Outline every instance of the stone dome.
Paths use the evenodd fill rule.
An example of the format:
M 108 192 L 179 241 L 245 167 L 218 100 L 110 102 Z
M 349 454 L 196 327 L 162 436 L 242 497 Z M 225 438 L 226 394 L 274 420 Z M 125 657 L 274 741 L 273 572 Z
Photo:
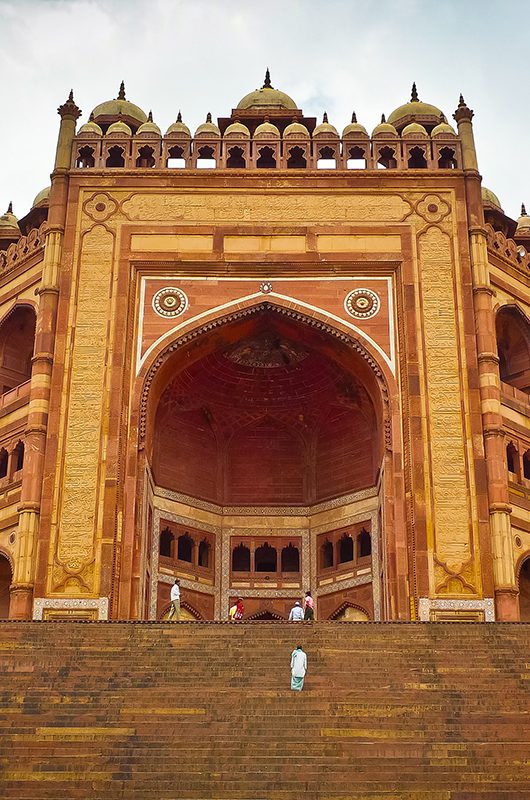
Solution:
M 324 112 L 323 119 L 322 123 L 318 125 L 315 129 L 313 133 L 313 137 L 338 137 L 338 131 L 333 125 L 329 123 L 327 114 L 328 113 Z
M 12 203 L 9 203 L 8 209 L 4 214 L 0 216 L 0 228 L 2 232 L 11 231 L 18 232 L 20 235 L 20 230 L 18 224 L 18 218 L 13 214 L 12 209 Z
M 435 138 L 439 136 L 456 136 L 455 130 L 446 122 L 442 122 L 433 129 L 431 133 L 431 137 Z
M 247 126 L 243 124 L 238 122 L 234 122 L 227 127 L 224 133 L 224 138 L 250 138 L 250 131 Z
M 197 129 L 195 133 L 195 137 L 199 137 L 201 136 L 208 137 L 212 137 L 216 138 L 222 136 L 219 128 L 216 124 L 212 122 L 212 118 L 211 113 L 207 113 L 206 122 L 200 125 Z
M 495 193 L 483 186 L 482 187 L 481 191 L 483 204 L 486 205 L 492 206 L 501 211 L 503 211 L 499 200 Z
M 400 106 L 389 115 L 388 122 L 394 125 L 399 132 L 402 129 L 411 122 L 418 122 L 423 125 L 428 129 L 431 129 L 442 122 L 444 118 L 444 114 L 440 109 L 433 105 L 419 100 L 416 88 L 416 84 L 414 82 L 412 89 L 410 101 Z
M 161 131 L 159 127 L 153 122 L 152 113 L 150 110 L 147 121 L 140 126 L 136 132 L 138 136 L 161 137 Z
M 271 108 L 297 110 L 297 105 L 293 99 L 283 92 L 272 87 L 270 80 L 270 74 L 267 68 L 263 86 L 244 96 L 237 105 L 237 109 L 266 108 Z
M 122 81 L 117 98 L 103 102 L 94 108 L 91 114 L 95 122 L 100 123 L 112 122 L 113 120 L 118 120 L 120 116 L 133 125 L 137 126 L 147 121 L 147 116 L 143 110 L 136 105 L 126 100 L 124 83 Z
M 254 138 L 266 137 L 267 138 L 280 138 L 280 131 L 276 126 L 266 120 L 263 124 L 258 125 L 254 133 Z
M 521 214 L 517 221 L 516 235 L 524 234 L 526 236 L 530 235 L 530 216 L 527 214 L 526 209 L 524 204 L 522 204 L 521 209 Z
M 293 122 L 284 128 L 283 137 L 286 138 L 309 138 L 310 134 L 306 126 L 297 122 Z
M 36 207 L 44 206 L 48 206 L 48 200 L 51 188 L 51 186 L 46 187 L 37 194 L 34 199 L 31 207 L 32 209 Z
M 427 137 L 428 135 L 426 130 L 424 126 L 418 123 L 409 123 L 403 130 L 401 135 L 404 137 L 412 136 L 416 136 Z
M 181 112 L 179 110 L 176 121 L 170 125 L 165 135 L 175 138 L 191 138 L 191 134 L 190 130 L 187 125 L 182 122 Z
M 398 134 L 396 128 L 391 124 L 386 121 L 384 113 L 381 119 L 381 123 L 375 127 L 372 133 L 372 137 L 383 136 L 388 136 L 397 137 Z
M 124 122 L 122 120 L 118 120 L 110 125 L 107 131 L 107 136 L 115 135 L 126 136 L 131 136 L 132 132 L 131 128 Z
M 100 126 L 91 119 L 89 121 L 81 126 L 76 135 L 79 136 L 102 136 L 102 130 Z
M 357 117 L 354 111 L 352 115 L 351 123 L 347 125 L 344 129 L 342 133 L 342 138 L 347 138 L 349 137 L 354 138 L 368 137 L 368 133 L 365 127 L 357 122 Z

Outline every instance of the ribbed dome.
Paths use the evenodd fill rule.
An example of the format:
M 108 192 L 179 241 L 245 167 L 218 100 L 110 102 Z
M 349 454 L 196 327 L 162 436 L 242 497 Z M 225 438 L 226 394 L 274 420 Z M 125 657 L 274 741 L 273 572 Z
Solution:
M 284 138 L 296 137 L 309 138 L 310 135 L 308 130 L 305 125 L 297 122 L 293 122 L 286 127 L 283 134 Z
M 405 137 L 410 136 L 418 136 L 427 137 L 428 135 L 426 130 L 423 125 L 421 125 L 418 123 L 411 123 L 403 129 L 401 136 Z
M 190 130 L 187 125 L 182 122 L 181 112 L 179 111 L 175 122 L 171 124 L 166 132 L 166 136 L 169 136 L 175 138 L 191 138 L 191 134 Z
M 147 121 L 147 116 L 143 110 L 136 105 L 126 100 L 124 83 L 121 82 L 118 98 L 103 102 L 94 108 L 91 115 L 97 123 L 111 121 L 111 118 L 118 120 L 120 116 L 124 117 L 127 122 L 135 123 L 139 125 Z
M 431 137 L 435 138 L 439 136 L 456 136 L 455 130 L 446 122 L 442 122 L 433 129 L 431 133 Z
M 216 124 L 212 122 L 212 118 L 211 113 L 207 113 L 206 122 L 200 125 L 197 129 L 195 133 L 195 137 L 201 137 L 199 136 L 210 137 L 220 137 L 221 135 L 220 130 Z
M 123 121 L 120 120 L 115 122 L 110 125 L 107 131 L 107 136 L 114 135 L 128 136 L 132 135 L 132 131 L 130 127 Z
M 49 185 L 39 192 L 34 199 L 32 205 L 32 209 L 38 206 L 44 205 L 48 205 L 48 200 L 51 188 Z
M 372 137 L 383 136 L 388 136 L 397 137 L 397 131 L 395 127 L 386 121 L 384 113 L 381 119 L 381 123 L 375 127 L 372 133 Z
M 406 125 L 412 121 L 418 122 L 429 129 L 441 123 L 444 117 L 443 112 L 435 106 L 419 100 L 415 82 L 412 87 L 411 100 L 407 103 L 403 104 L 396 109 L 389 115 L 388 122 L 394 125 L 397 130 L 402 130 Z
M 493 206 L 497 208 L 498 210 L 503 211 L 499 200 L 495 193 L 489 189 L 483 186 L 481 190 L 483 204 Z
M 250 138 L 250 132 L 247 126 L 238 122 L 236 122 L 229 125 L 226 129 L 224 133 L 224 138 Z
M 328 113 L 324 112 L 323 119 L 322 123 L 316 127 L 313 133 L 313 138 L 324 137 L 338 137 L 338 132 L 334 126 L 329 123 L 327 114 Z
M 159 127 L 153 122 L 152 113 L 150 110 L 148 117 L 148 120 L 139 127 L 137 131 L 137 135 L 141 136 L 152 137 L 161 137 L 161 131 Z
M 352 117 L 351 123 L 347 125 L 344 129 L 342 133 L 342 138 L 349 138 L 347 137 L 355 138 L 368 137 L 368 133 L 365 127 L 357 122 L 357 118 L 355 112 L 353 112 Z
M 239 109 L 262 108 L 268 108 L 289 109 L 293 110 L 297 109 L 297 105 L 293 99 L 283 92 L 272 87 L 270 80 L 270 74 L 267 68 L 264 83 L 261 89 L 257 89 L 243 97 L 236 107 Z
M 276 126 L 266 120 L 263 124 L 258 125 L 254 133 L 254 138 L 258 138 L 262 136 L 270 138 L 275 137 L 280 138 L 280 131 Z
M 8 231 L 12 231 L 20 233 L 20 230 L 18 226 L 18 221 L 17 217 L 13 214 L 12 209 L 12 205 L 10 202 L 8 208 L 4 214 L 0 216 L 0 229 L 4 232 Z

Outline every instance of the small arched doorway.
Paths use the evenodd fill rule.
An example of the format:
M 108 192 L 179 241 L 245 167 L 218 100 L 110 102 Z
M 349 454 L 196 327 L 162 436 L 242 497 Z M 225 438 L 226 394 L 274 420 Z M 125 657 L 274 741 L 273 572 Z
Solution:
M 4 555 L 0 553 L 0 619 L 9 619 L 10 597 L 10 587 L 12 580 L 12 570 L 9 560 Z
M 530 622 L 530 556 L 525 559 L 522 565 L 519 574 L 519 598 L 520 620 L 526 622 Z

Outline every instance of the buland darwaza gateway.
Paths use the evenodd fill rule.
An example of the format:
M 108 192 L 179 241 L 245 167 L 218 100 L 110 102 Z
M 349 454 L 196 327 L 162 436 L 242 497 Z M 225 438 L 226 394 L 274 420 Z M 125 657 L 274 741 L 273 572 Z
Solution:
M 180 115 L 165 133 L 120 91 L 117 99 L 100 104 L 76 132 L 80 112 L 72 96 L 59 108 L 61 122 L 51 187 L 40 192 L 27 216 L 17 220 L 10 209 L 0 220 L 0 615 L 15 618 L 163 619 L 174 577 L 181 578 L 184 619 L 224 619 L 234 598 L 243 597 L 247 619 L 282 619 L 307 588 L 314 592 L 318 619 L 423 620 L 530 620 L 530 218 L 523 212 L 517 223 L 505 215 L 495 194 L 481 187 L 470 110 L 461 96 L 452 127 L 440 109 L 419 100 L 416 91 L 370 134 L 354 117 L 340 134 L 325 114 L 320 125 L 271 84 L 268 72 L 263 87 L 245 96 L 229 116 L 206 120 L 192 136 Z

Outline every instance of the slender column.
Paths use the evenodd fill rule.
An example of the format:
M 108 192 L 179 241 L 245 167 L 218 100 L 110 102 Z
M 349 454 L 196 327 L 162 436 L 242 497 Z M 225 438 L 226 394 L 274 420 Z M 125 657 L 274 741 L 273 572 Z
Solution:
M 493 293 L 490 285 L 486 235 L 481 195 L 481 179 L 478 168 L 472 123 L 473 111 L 467 107 L 461 95 L 460 102 L 454 115 L 462 144 L 467 206 L 470 226 L 470 244 L 480 392 L 488 489 L 496 610 L 497 620 L 518 620 L 517 586 L 515 576 L 512 544 L 508 484 L 505 463 L 504 433 L 502 423 L 499 364 L 492 297 Z
M 27 425 L 25 431 L 25 457 L 21 491 L 21 501 L 18 507 L 19 517 L 13 581 L 11 587 L 10 617 L 14 619 L 31 619 L 35 576 L 36 554 L 50 396 L 51 377 L 53 361 L 58 300 L 58 278 L 61 259 L 67 201 L 68 181 L 67 173 L 70 166 L 72 143 L 75 133 L 76 121 L 81 113 L 70 92 L 69 99 L 57 110 L 61 118 L 54 169 L 49 199 L 49 213 L 45 244 L 43 270 L 41 284 L 38 290 L 39 302 L 37 314 L 34 353 L 33 357 Z

